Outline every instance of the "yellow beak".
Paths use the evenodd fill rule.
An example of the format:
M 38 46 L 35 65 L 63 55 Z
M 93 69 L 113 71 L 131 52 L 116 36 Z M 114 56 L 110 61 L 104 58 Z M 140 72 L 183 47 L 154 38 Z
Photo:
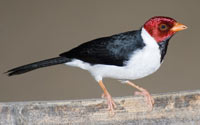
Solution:
M 175 32 L 187 29 L 187 26 L 184 25 L 179 23 L 175 23 L 175 25 L 170 29 Z

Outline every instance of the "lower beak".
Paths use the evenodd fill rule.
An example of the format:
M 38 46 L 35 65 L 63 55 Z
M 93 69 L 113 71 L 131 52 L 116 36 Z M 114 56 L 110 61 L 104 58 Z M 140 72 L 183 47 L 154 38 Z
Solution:
M 179 23 L 175 23 L 175 25 L 170 29 L 175 32 L 187 29 L 187 26 L 184 25 Z

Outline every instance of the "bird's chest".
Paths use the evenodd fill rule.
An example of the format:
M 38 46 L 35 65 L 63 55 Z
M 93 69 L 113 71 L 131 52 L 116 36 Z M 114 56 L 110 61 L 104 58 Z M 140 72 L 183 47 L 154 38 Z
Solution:
M 145 47 L 141 50 L 139 50 L 132 54 L 129 60 L 129 61 L 126 62 L 126 66 L 125 68 L 127 72 L 126 74 L 127 74 L 128 79 L 136 79 L 144 77 L 151 74 L 157 70 L 160 66 L 160 59 L 161 57 L 159 47 L 156 45 L 152 45 L 154 46 L 147 46 Z
M 155 40 L 155 39 L 152 38 L 145 29 L 142 29 L 142 31 L 141 35 L 145 44 L 145 46 L 144 48 L 133 53 L 130 57 L 129 61 L 127 63 L 126 70 L 132 75 L 126 75 L 131 78 L 132 76 L 132 79 L 136 79 L 144 77 L 149 75 L 156 71 L 160 66 L 161 64 L 160 59 L 161 61 L 161 56 L 159 46 Z

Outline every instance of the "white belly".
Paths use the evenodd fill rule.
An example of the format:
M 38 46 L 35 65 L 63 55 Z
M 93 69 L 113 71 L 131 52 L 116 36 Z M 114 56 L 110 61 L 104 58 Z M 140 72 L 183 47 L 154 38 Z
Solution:
M 102 80 L 102 78 L 106 77 L 111 78 L 125 80 L 132 80 L 141 78 L 149 75 L 156 71 L 160 66 L 160 57 L 159 53 L 154 53 L 154 54 L 146 52 L 139 51 L 136 56 L 134 56 L 128 61 L 126 66 L 120 67 L 122 66 L 104 65 L 100 64 L 96 65 L 90 65 L 79 60 L 74 60 L 71 62 L 67 63 L 67 65 L 75 66 L 87 70 L 94 76 L 97 81 Z
M 127 61 L 125 66 L 103 65 L 101 64 L 95 65 L 91 65 L 87 63 L 85 63 L 80 60 L 75 59 L 71 62 L 66 63 L 67 65 L 79 67 L 83 69 L 87 70 L 94 76 L 97 81 L 102 80 L 102 78 L 107 77 L 116 79 L 127 80 L 132 80 L 141 78 L 151 74 L 157 70 L 160 66 L 160 52 L 159 47 L 155 40 L 143 29 L 142 32 L 142 38 L 144 39 L 146 46 L 141 50 L 136 51 L 136 52 L 131 56 L 129 61 Z

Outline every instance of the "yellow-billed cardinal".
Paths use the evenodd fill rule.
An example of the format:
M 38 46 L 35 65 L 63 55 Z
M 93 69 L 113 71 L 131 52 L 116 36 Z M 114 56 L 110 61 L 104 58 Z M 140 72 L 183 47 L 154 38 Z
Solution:
M 69 66 L 73 66 L 81 68 L 89 71 L 102 88 L 104 92 L 103 97 L 107 98 L 108 108 L 112 113 L 116 105 L 113 100 L 111 96 L 104 85 L 102 79 L 106 77 L 117 79 L 133 87 L 137 88 L 140 92 L 135 93 L 146 97 L 148 103 L 151 109 L 153 108 L 154 100 L 149 93 L 149 92 L 142 88 L 127 80 L 133 80 L 141 78 L 150 75 L 158 69 L 162 63 L 164 58 L 167 51 L 168 43 L 171 37 L 178 31 L 188 28 L 184 25 L 179 23 L 175 20 L 168 17 L 157 16 L 150 19 L 138 30 L 130 31 L 106 37 L 99 38 L 82 44 L 66 52 L 59 55 L 59 57 L 49 59 L 29 64 L 12 69 L 7 72 L 9 76 L 16 75 L 24 73 L 40 68 L 58 64 L 65 64 Z

